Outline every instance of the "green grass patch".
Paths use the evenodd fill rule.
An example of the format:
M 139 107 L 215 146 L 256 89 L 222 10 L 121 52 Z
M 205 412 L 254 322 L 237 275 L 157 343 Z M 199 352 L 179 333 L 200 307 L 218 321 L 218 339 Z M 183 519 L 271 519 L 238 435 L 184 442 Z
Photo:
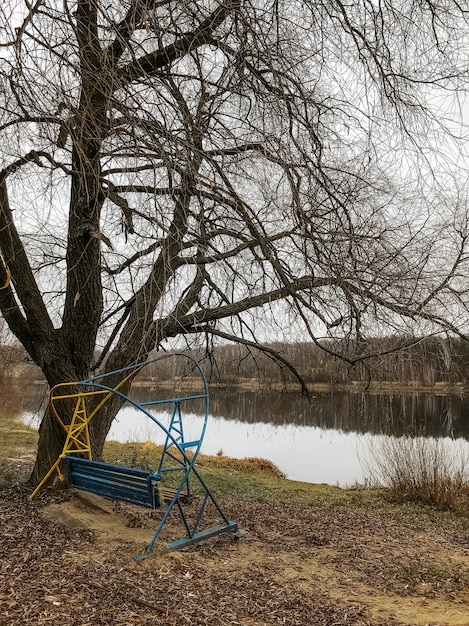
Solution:
M 294 503 L 306 506 L 363 506 L 378 509 L 390 505 L 382 498 L 379 490 L 371 489 L 344 489 L 324 484 L 312 484 L 287 480 L 279 469 L 270 461 L 257 458 L 236 459 L 224 456 L 199 455 L 196 466 L 212 492 L 217 496 L 231 498 L 242 501 L 285 504 Z M 121 443 L 112 441 L 105 444 L 104 458 L 109 462 L 156 471 L 162 452 L 162 447 L 149 442 L 141 443 Z
M 34 452 L 36 448 L 38 439 L 38 432 L 30 427 L 12 419 L 2 417 L 0 420 L 0 462 L 4 461 L 9 458 L 17 456 L 19 452 L 23 451 Z

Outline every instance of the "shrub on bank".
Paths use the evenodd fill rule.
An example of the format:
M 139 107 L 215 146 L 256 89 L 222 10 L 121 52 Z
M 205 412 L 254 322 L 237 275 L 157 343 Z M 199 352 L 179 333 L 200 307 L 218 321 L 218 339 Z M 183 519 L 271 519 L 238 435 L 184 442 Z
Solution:
M 469 492 L 469 456 L 462 446 L 449 446 L 447 441 L 441 439 L 405 436 L 400 438 L 384 437 L 370 449 L 367 471 L 372 482 L 387 488 L 392 499 L 401 502 L 408 501 L 425 503 L 444 508 L 456 508 L 467 500 Z

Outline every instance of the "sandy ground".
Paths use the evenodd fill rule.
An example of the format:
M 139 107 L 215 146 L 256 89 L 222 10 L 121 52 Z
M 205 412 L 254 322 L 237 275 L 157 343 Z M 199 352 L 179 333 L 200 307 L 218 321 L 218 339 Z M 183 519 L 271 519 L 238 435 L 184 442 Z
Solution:
M 469 626 L 469 535 L 438 531 L 436 524 L 367 511 L 352 512 L 345 508 L 282 506 L 221 501 L 228 515 L 248 532 L 239 541 L 227 534 L 178 552 L 166 553 L 158 546 L 146 560 L 136 564 L 131 557 L 152 537 L 159 513 L 120 505 L 68 491 L 58 495 L 46 492 L 30 503 L 26 487 L 19 485 L 4 489 L 0 495 L 0 622 L 1 626 L 51 624 L 65 626 L 148 624 L 229 626 L 234 625 L 362 626 L 407 625 Z M 182 534 L 176 514 L 167 528 L 167 538 Z

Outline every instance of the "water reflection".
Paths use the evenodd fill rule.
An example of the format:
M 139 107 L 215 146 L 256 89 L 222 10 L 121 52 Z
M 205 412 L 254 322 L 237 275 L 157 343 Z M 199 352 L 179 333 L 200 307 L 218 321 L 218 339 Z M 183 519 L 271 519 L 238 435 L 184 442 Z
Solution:
M 317 427 L 292 424 L 277 425 L 259 422 L 246 422 L 218 417 L 210 417 L 201 452 L 210 455 L 222 454 L 233 458 L 257 457 L 269 459 L 278 466 L 289 479 L 307 482 L 335 484 L 347 486 L 364 480 L 364 472 L 362 462 L 366 457 L 372 436 L 366 436 L 355 433 L 344 433 L 334 430 L 326 430 Z M 108 438 L 126 442 L 150 440 L 160 444 L 164 444 L 164 436 L 159 428 L 142 414 L 131 407 L 125 407 L 120 412 L 111 429 Z M 188 413 L 184 419 L 186 440 L 190 440 L 199 433 L 202 423 L 202 416 Z M 166 426 L 169 422 L 169 414 L 158 413 L 158 417 Z
M 265 423 L 275 425 L 315 426 L 324 429 L 338 430 L 347 433 L 367 433 L 400 436 L 407 434 L 437 437 L 461 437 L 469 439 L 469 398 L 454 395 L 440 396 L 429 394 L 388 395 L 344 392 L 336 392 L 316 395 L 309 400 L 297 393 L 287 392 L 228 390 L 213 389 L 210 393 L 210 412 L 212 416 L 249 423 Z M 133 396 L 140 401 L 147 399 L 150 393 L 146 388 L 134 388 Z
M 363 481 L 369 449 L 377 445 L 383 436 L 400 436 L 406 434 L 446 438 L 449 446 L 452 439 L 459 439 L 464 446 L 469 438 L 469 398 L 462 396 L 438 396 L 433 394 L 397 395 L 378 395 L 338 392 L 317 395 L 309 401 L 295 393 L 212 389 L 210 396 L 210 420 L 202 452 L 216 454 L 221 451 L 224 455 L 242 458 L 252 456 L 271 459 L 290 479 L 344 485 Z M 108 436 L 123 441 L 151 439 L 162 443 L 162 436 L 146 417 L 126 406 L 120 413 Z M 33 385 L 14 388 L 10 387 L 1 393 L 4 408 L 7 401 L 10 413 L 16 408 L 17 414 L 30 423 L 32 415 L 40 416 L 41 400 L 44 396 L 44 388 Z M 155 392 L 145 387 L 133 386 L 132 396 L 138 401 L 148 400 Z M 188 421 L 198 434 L 200 428 L 197 407 L 191 407 L 192 413 Z M 160 389 L 159 395 L 173 397 L 173 392 Z
M 342 393 L 323 394 L 308 400 L 294 393 L 280 392 L 275 393 L 213 390 L 211 394 L 210 419 L 202 451 L 208 454 L 222 453 L 226 455 L 240 458 L 254 456 L 271 459 L 291 479 L 309 482 L 322 482 L 344 486 L 363 481 L 366 475 L 370 451 L 378 445 L 383 436 L 399 436 L 407 434 L 446 438 L 446 444 L 451 446 L 453 437 L 469 438 L 468 420 L 469 404 L 466 399 L 455 396 L 416 395 L 394 396 Z M 123 409 L 109 435 L 123 441 L 153 439 L 163 444 L 161 433 L 151 427 L 131 409 Z M 135 388 L 133 395 L 139 402 L 148 399 L 148 390 Z M 190 415 L 188 438 L 192 427 L 198 432 L 201 417 Z

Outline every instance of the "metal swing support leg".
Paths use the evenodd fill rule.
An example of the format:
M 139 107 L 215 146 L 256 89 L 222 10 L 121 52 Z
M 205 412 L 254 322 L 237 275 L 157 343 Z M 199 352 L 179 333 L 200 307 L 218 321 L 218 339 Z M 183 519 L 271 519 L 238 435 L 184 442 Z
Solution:
M 175 551 L 224 533 L 233 533 L 237 538 L 242 535 L 236 522 L 228 520 L 226 516 L 196 469 L 193 466 L 187 473 L 192 472 L 202 487 L 205 493 L 192 528 L 189 523 L 180 501 L 179 496 L 183 485 L 187 482 L 188 476 L 184 476 L 178 489 L 167 509 L 151 541 L 146 548 L 143 555 L 137 555 L 133 557 L 134 561 L 138 562 L 149 555 L 163 528 L 174 506 L 177 505 L 181 518 L 186 530 L 186 536 L 166 544 L 165 551 Z M 198 530 L 200 524 L 208 502 L 210 500 L 224 522 L 201 531 Z
M 241 536 L 237 523 L 233 521 L 229 521 L 226 517 L 218 504 L 196 471 L 194 471 L 205 490 L 205 495 L 199 509 L 197 517 L 192 528 L 189 527 L 187 520 L 181 505 L 178 503 L 181 515 L 187 531 L 187 536 L 172 542 L 166 545 L 166 550 L 171 551 L 178 550 L 182 548 L 199 542 L 223 533 L 232 533 L 237 536 Z M 201 531 L 198 530 L 202 518 L 207 504 L 210 499 L 222 518 L 224 523 L 216 525 Z

